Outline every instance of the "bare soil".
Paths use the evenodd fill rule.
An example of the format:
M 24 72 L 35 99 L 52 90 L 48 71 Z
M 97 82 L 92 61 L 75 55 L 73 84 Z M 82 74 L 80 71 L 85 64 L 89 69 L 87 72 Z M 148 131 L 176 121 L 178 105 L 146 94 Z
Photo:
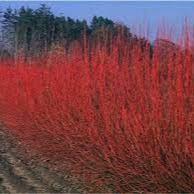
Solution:
M 38 163 L 32 158 L 29 160 L 26 159 L 26 155 L 25 151 L 21 148 L 20 142 L 10 135 L 8 130 L 0 123 L 0 193 L 81 193 L 85 193 L 83 184 L 73 183 L 71 175 L 63 172 L 59 173 L 52 169 L 46 164 Z

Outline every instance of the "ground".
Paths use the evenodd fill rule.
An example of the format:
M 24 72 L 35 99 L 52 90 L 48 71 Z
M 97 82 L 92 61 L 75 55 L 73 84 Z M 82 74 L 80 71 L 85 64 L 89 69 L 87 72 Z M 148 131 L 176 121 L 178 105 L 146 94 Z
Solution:
M 22 151 L 20 143 L 13 137 L 11 137 L 8 130 L 1 124 L 0 127 L 0 193 L 58 193 L 62 192 L 69 193 L 78 193 L 83 192 L 83 185 L 75 184 L 72 183 L 72 178 L 69 174 L 61 173 L 57 173 L 46 165 L 34 162 L 32 158 L 29 162 L 25 157 L 25 155 Z

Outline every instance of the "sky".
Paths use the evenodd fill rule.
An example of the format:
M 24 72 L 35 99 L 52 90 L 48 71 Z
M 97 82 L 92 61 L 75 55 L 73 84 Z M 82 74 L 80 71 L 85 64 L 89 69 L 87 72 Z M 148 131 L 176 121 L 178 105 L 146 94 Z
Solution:
M 191 22 L 194 18 L 194 2 L 178 1 L 165 1 L 161 2 L 157 1 L 153 2 L 153 1 L 148 2 L 142 1 L 130 1 L 94 1 L 82 1 L 84 2 L 76 1 L 0 1 L 0 10 L 4 10 L 8 7 L 15 8 L 19 8 L 22 6 L 34 8 L 38 8 L 42 2 L 43 3 L 47 4 L 56 15 L 62 15 L 71 17 L 77 19 L 86 19 L 89 23 L 94 15 L 107 17 L 117 22 L 121 22 L 129 26 L 132 29 L 130 30 L 138 33 L 141 32 L 141 29 L 147 29 L 146 32 L 148 32 L 148 36 L 151 37 L 155 35 L 159 25 L 165 23 L 165 25 L 173 27 L 173 30 L 176 34 L 187 17 Z

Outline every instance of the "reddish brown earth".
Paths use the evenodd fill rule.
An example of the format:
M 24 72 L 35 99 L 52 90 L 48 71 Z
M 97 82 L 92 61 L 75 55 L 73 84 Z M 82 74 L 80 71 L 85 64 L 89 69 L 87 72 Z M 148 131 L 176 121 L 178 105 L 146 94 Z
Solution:
M 23 149 L 19 141 L 18 141 L 13 137 L 11 137 L 8 130 L 2 125 L 0 125 L 0 193 L 44 193 L 42 192 L 57 193 L 66 192 L 70 193 L 84 192 L 83 185 L 79 184 L 72 184 L 72 177 L 66 172 L 62 172 L 60 173 L 56 171 L 49 167 L 48 163 L 38 163 L 34 155 L 29 161 L 27 155 L 28 155 L 27 151 Z

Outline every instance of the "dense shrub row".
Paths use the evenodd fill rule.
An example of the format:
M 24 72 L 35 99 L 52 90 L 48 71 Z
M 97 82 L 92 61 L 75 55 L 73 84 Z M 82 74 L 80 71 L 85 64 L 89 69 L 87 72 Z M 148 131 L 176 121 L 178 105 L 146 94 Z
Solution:
M 42 60 L 32 61 L 30 65 L 19 60 L 15 66 L 7 65 L 5 61 L 0 65 L 0 117 L 10 129 L 11 133 L 18 137 L 23 144 L 33 152 L 49 158 L 54 162 L 60 162 L 58 168 L 71 170 L 75 174 L 84 174 L 80 177 L 88 183 L 94 184 L 100 188 L 103 184 L 117 192 L 143 191 L 148 192 L 193 192 L 193 173 L 194 149 L 193 145 L 194 119 L 194 61 L 190 38 L 185 38 L 181 46 L 165 40 L 156 41 L 152 52 L 149 44 L 143 44 L 139 41 L 127 42 L 121 33 L 108 46 L 103 42 L 98 42 L 89 49 L 86 42 L 84 52 L 76 42 L 68 53 L 57 48 Z

